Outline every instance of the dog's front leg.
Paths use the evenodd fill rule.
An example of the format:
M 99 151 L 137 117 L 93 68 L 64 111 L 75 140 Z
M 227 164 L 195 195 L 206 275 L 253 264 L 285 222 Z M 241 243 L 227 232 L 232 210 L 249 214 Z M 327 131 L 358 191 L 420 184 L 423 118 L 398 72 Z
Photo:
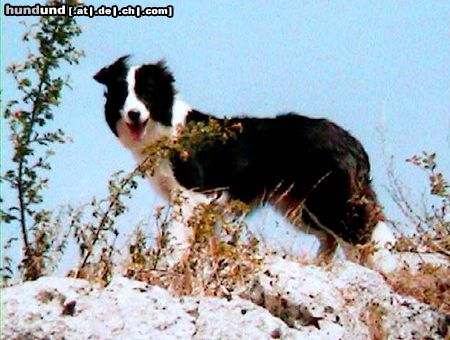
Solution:
M 195 213 L 195 208 L 200 204 L 210 204 L 211 199 L 204 195 L 187 190 L 183 190 L 172 194 L 171 201 L 172 208 L 173 210 L 172 217 L 167 229 L 167 261 L 169 268 L 170 268 L 184 262 L 188 257 L 194 240 L 194 232 L 188 222 Z

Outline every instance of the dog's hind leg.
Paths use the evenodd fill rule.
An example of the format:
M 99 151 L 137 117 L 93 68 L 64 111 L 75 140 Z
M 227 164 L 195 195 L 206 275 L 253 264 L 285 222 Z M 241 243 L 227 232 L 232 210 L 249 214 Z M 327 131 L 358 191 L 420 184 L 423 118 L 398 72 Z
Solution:
M 338 244 L 336 237 L 330 230 L 323 226 L 314 214 L 309 211 L 304 204 L 304 202 L 293 198 L 286 195 L 286 196 L 272 200 L 273 204 L 277 210 L 281 212 L 289 222 L 304 233 L 316 236 L 319 242 L 319 247 L 316 254 L 317 258 L 326 263 L 333 261 Z
M 317 258 L 322 261 L 326 263 L 330 263 L 334 258 L 338 244 L 336 238 L 332 235 L 324 231 L 315 230 L 313 231 L 308 232 L 315 235 L 318 239 L 320 244 L 317 253 Z

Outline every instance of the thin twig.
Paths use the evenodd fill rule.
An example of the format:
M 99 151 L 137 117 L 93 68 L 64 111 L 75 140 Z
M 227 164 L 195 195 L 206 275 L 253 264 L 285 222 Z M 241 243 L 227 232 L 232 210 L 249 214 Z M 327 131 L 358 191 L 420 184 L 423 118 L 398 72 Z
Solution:
M 111 199 L 108 207 L 103 214 L 96 231 L 91 245 L 88 250 L 82 262 L 82 263 L 77 272 L 77 278 L 82 268 L 83 269 L 86 265 L 88 260 L 92 254 L 95 245 L 100 238 L 100 234 L 103 229 L 105 223 L 114 205 L 117 201 L 120 195 L 122 195 L 124 189 L 131 181 L 135 176 L 143 172 L 146 164 L 151 156 L 147 156 L 127 177 L 123 182 L 117 191 Z

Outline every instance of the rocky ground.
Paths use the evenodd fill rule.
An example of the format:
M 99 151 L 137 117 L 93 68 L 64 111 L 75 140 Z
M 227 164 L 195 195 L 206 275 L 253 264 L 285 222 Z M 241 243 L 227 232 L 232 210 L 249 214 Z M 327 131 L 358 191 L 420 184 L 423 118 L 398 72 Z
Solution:
M 431 307 L 412 298 L 399 295 L 392 290 L 379 273 L 350 262 L 341 262 L 327 268 L 301 264 L 271 256 L 249 285 L 243 288 L 231 298 L 199 297 L 175 297 L 162 288 L 116 276 L 106 288 L 98 288 L 86 281 L 68 278 L 44 277 L 39 280 L 4 289 L 2 293 L 2 339 L 269 339 L 273 338 L 294 339 L 443 339 L 448 327 L 448 318 Z

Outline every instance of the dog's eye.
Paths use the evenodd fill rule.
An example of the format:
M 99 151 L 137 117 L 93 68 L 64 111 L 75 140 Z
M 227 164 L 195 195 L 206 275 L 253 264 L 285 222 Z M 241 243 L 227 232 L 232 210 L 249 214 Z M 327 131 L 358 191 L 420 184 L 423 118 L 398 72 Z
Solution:
M 153 91 L 154 91 L 154 83 L 152 82 L 147 83 L 143 84 L 142 89 L 144 91 L 147 93 L 149 93 Z

